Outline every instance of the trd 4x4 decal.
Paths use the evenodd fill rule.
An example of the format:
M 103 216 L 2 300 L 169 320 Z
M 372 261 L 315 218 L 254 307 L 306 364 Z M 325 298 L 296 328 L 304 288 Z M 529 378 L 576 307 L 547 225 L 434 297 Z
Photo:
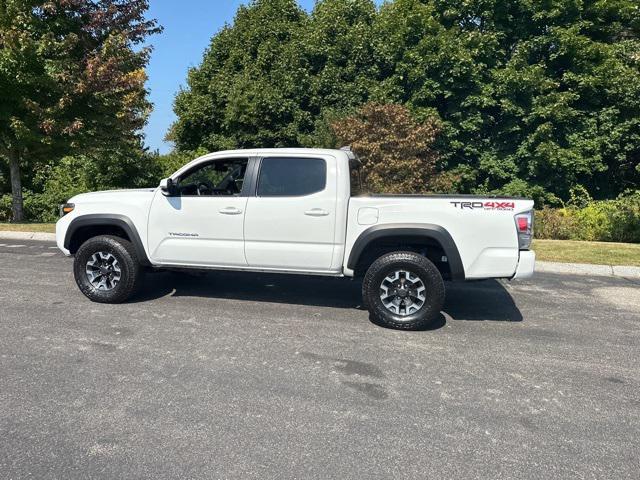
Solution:
M 453 202 L 449 202 L 456 208 L 465 209 L 502 210 L 514 210 L 515 206 L 515 202 L 507 201 L 494 201 L 480 202 L 482 201 L 471 202 L 467 201 L 463 202 L 457 201 Z

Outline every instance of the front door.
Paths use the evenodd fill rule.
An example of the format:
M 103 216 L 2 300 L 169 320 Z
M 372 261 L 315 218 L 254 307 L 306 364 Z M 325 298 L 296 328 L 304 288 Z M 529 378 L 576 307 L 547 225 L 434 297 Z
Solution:
M 256 268 L 274 268 L 278 269 L 328 271 L 331 267 L 335 241 L 335 227 L 337 203 L 337 189 L 334 163 L 327 164 L 334 159 L 315 157 L 306 158 L 281 156 L 262 158 L 257 181 L 256 195 L 248 198 L 245 222 L 245 250 L 248 266 Z
M 171 196 L 165 196 L 159 190 L 155 195 L 150 211 L 149 222 L 148 245 L 153 263 L 192 266 L 247 266 L 244 251 L 243 226 L 248 196 L 243 192 L 244 178 L 248 163 L 247 158 L 227 158 L 204 162 L 195 166 L 178 178 L 176 192 Z

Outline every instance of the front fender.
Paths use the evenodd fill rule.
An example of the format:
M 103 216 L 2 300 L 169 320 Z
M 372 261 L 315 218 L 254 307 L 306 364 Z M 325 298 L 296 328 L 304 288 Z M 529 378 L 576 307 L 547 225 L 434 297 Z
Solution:
M 86 214 L 74 218 L 69 225 L 66 232 L 63 245 L 65 249 L 71 253 L 75 253 L 72 243 L 74 235 L 81 229 L 88 227 L 92 227 L 111 226 L 120 228 L 127 234 L 135 249 L 140 263 L 147 266 L 151 265 L 143 244 L 136 228 L 130 218 L 124 215 L 116 214 Z

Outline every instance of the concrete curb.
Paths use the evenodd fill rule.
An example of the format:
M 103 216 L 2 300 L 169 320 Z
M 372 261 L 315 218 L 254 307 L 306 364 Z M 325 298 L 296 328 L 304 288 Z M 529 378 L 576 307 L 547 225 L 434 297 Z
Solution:
M 535 270 L 537 272 L 596 276 L 611 276 L 635 279 L 640 279 L 640 267 L 630 266 L 621 266 L 599 265 L 585 264 L 563 263 L 536 261 Z
M 54 233 L 36 232 L 27 232 L 5 231 L 0 231 L 0 239 L 23 240 L 50 241 L 55 241 L 56 237 Z

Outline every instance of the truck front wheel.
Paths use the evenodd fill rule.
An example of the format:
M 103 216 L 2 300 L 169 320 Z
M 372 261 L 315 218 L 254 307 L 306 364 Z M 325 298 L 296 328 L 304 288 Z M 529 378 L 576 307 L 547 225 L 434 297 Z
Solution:
M 386 254 L 375 260 L 366 273 L 363 282 L 363 301 L 370 313 L 373 322 L 382 326 L 395 329 L 416 330 L 425 329 L 437 318 L 444 303 L 445 291 L 442 276 L 434 264 L 422 255 L 408 251 L 399 251 Z
M 140 282 L 142 270 L 133 246 L 128 240 L 113 236 L 104 235 L 91 238 L 81 245 L 75 255 L 74 264 L 74 277 L 82 293 L 92 301 L 102 303 L 122 303 L 134 294 Z

